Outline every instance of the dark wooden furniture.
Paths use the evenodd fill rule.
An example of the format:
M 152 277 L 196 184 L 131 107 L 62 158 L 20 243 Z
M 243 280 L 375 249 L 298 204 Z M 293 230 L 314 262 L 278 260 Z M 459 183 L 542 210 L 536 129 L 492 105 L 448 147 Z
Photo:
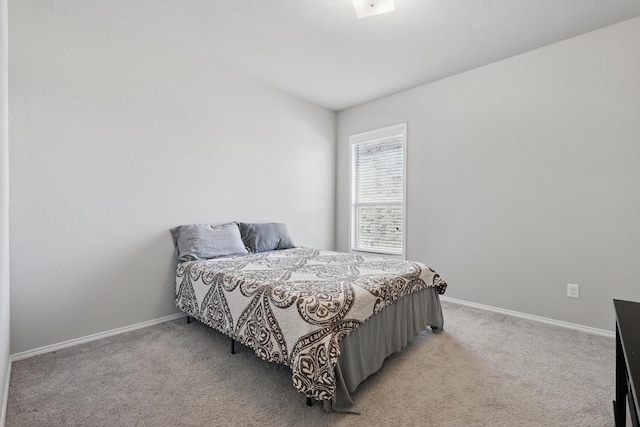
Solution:
M 613 299 L 616 317 L 616 399 L 613 403 L 615 422 L 615 427 L 639 427 L 638 416 L 639 411 L 640 383 L 640 303 Z

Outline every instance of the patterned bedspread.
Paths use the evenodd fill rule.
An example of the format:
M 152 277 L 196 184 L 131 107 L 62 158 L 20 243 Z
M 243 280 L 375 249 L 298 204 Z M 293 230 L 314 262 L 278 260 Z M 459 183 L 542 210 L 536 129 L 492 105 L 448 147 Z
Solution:
M 176 275 L 176 308 L 251 348 L 263 359 L 288 365 L 292 370 L 294 387 L 306 396 L 319 400 L 331 399 L 336 388 L 334 369 L 339 356 L 339 341 L 373 315 L 398 299 L 427 287 L 436 287 L 438 294 L 443 294 L 447 285 L 433 270 L 420 263 L 372 255 L 350 254 L 303 248 L 282 250 L 201 261 L 188 261 L 178 265 Z

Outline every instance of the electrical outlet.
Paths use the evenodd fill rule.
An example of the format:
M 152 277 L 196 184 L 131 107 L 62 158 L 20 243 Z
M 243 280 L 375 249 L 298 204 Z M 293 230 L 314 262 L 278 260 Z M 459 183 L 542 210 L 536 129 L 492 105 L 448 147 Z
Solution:
M 577 284 L 573 284 L 569 283 L 568 285 L 567 283 L 567 297 L 575 298 L 579 298 L 579 285 Z

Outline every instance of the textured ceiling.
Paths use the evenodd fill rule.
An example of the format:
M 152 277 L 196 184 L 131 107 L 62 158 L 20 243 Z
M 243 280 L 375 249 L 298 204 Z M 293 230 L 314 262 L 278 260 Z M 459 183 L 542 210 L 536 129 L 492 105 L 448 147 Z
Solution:
M 356 20 L 351 0 L 176 0 L 96 1 L 72 0 L 61 3 L 80 15 L 98 20 L 103 24 L 199 57 L 317 104 L 338 111 L 386 95 L 456 74 L 625 20 L 640 16 L 640 0 L 395 0 L 396 12 Z

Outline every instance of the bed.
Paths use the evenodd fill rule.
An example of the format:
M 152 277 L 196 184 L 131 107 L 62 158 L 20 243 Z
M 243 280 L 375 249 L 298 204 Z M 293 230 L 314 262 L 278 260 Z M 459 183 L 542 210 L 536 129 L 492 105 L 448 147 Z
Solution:
M 418 333 L 430 326 L 435 331 L 440 331 L 444 323 L 438 295 L 444 293 L 447 285 L 438 274 L 424 264 L 370 254 L 344 253 L 294 246 L 284 225 L 276 223 L 260 224 L 233 223 L 225 225 L 225 237 L 217 240 L 200 230 L 195 236 L 184 227 L 172 230 L 180 261 L 176 270 L 176 287 L 175 306 L 181 311 L 253 350 L 262 359 L 291 367 L 293 387 L 309 399 L 322 401 L 327 409 L 344 412 L 359 412 L 349 396 L 364 379 L 379 369 L 387 356 L 402 349 Z M 211 258 L 211 252 L 225 254 Z M 234 247 L 227 250 L 230 241 Z

